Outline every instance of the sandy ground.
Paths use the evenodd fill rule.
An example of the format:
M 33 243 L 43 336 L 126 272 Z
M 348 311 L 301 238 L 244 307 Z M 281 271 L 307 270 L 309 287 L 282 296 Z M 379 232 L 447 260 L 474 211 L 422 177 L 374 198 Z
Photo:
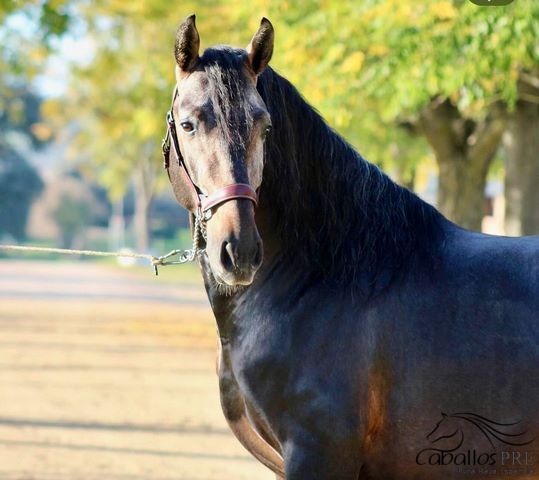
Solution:
M 62 263 L 2 261 L 0 265 L 0 480 L 71 480 L 274 479 L 273 475 L 249 456 L 230 433 L 220 410 L 215 372 L 215 329 L 201 285 L 175 285 L 170 281 L 116 267 L 85 263 Z

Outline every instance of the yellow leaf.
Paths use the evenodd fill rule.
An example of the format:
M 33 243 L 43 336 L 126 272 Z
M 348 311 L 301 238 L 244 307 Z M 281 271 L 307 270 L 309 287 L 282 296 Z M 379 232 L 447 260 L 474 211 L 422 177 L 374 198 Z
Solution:
M 360 51 L 353 53 L 347 57 L 345 59 L 341 65 L 339 70 L 343 73 L 356 73 L 360 71 L 363 64 L 364 59 L 365 55 Z
M 380 44 L 374 44 L 369 47 L 369 48 L 368 52 L 369 56 L 382 56 L 386 55 L 389 51 L 388 47 L 384 45 Z
M 42 141 L 45 141 L 51 138 L 52 134 L 52 130 L 51 130 L 50 126 L 47 125 L 43 123 L 35 123 L 30 126 L 31 130 L 35 137 Z
M 495 87 L 495 83 L 493 79 L 491 78 L 482 78 L 484 79 L 480 79 L 479 82 L 483 87 L 486 91 L 490 92 L 494 91 Z
M 457 12 L 453 4 L 449 1 L 443 1 L 430 5 L 430 13 L 434 18 L 442 20 L 449 20 L 454 18 L 457 16 Z
M 352 114 L 350 111 L 346 111 L 341 109 L 335 113 L 335 123 L 337 128 L 343 128 L 349 125 L 352 118 Z

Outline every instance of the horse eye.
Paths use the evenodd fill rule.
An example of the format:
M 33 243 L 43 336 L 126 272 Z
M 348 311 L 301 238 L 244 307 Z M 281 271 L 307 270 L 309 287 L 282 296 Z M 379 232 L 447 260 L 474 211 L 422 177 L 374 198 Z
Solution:
M 184 132 L 189 133 L 194 133 L 195 131 L 194 125 L 190 122 L 184 121 L 186 122 L 181 122 L 180 124 Z
M 265 128 L 263 135 L 264 140 L 270 133 L 271 133 L 272 127 L 273 126 L 269 125 Z

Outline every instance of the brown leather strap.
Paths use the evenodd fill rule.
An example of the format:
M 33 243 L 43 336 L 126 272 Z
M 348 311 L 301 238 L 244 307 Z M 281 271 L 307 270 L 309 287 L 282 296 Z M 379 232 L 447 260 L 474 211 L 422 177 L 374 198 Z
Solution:
M 167 129 L 165 137 L 163 140 L 162 147 L 164 159 L 164 165 L 167 172 L 170 164 L 170 157 L 172 156 L 179 166 L 181 173 L 190 189 L 193 193 L 193 197 L 196 210 L 201 206 L 201 201 L 199 197 L 199 190 L 193 181 L 182 156 L 177 135 L 173 111 L 174 104 L 178 94 L 177 86 L 175 88 L 173 94 L 171 107 L 166 116 L 167 125 Z
M 238 199 L 242 198 L 251 200 L 256 207 L 258 200 L 258 196 L 252 187 L 247 184 L 239 183 L 226 186 L 217 190 L 207 197 L 203 196 L 200 196 L 202 211 L 207 211 L 223 203 L 233 199 Z

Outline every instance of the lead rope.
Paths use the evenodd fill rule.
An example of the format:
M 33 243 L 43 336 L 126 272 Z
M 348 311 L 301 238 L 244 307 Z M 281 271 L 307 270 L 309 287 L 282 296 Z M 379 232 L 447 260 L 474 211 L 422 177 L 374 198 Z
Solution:
M 155 275 L 158 275 L 158 267 L 162 266 L 183 264 L 193 261 L 203 254 L 205 250 L 199 247 L 200 238 L 207 239 L 206 221 L 210 217 L 199 209 L 195 215 L 195 219 L 193 231 L 193 245 L 191 249 L 183 250 L 178 249 L 171 251 L 165 255 L 157 257 L 149 254 L 143 254 L 127 252 L 112 252 L 89 250 L 80 250 L 30 246 L 10 245 L 0 245 L 0 251 L 15 251 L 26 252 L 53 253 L 71 255 L 134 258 L 149 260 L 154 269 Z M 174 261 L 166 261 L 170 258 L 178 255 L 178 259 Z
M 165 255 L 156 258 L 156 262 L 152 262 L 157 276 L 157 265 L 172 265 L 188 263 L 193 261 L 205 252 L 205 249 L 201 249 L 199 246 L 201 236 L 206 242 L 207 236 L 206 222 L 209 217 L 202 212 L 200 207 L 195 215 L 195 220 L 193 230 L 193 245 L 191 249 L 183 250 L 173 250 Z M 173 256 L 178 256 L 178 260 L 167 262 L 164 261 Z

